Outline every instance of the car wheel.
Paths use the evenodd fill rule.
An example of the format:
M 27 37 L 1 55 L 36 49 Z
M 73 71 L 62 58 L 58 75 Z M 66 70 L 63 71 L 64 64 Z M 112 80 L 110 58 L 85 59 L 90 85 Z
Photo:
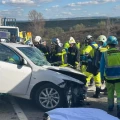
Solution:
M 59 87 L 50 83 L 49 83 L 47 84 L 46 84 L 40 87 L 37 91 L 35 96 L 35 100 L 37 104 L 42 110 L 47 111 L 48 111 L 61 106 L 62 104 L 63 99 L 62 98 L 62 93 Z

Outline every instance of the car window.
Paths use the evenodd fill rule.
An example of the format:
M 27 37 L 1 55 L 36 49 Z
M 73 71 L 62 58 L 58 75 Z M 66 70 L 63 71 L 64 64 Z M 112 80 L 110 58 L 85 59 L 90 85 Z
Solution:
M 7 47 L 1 44 L 0 45 L 0 61 L 2 61 L 14 64 L 19 64 L 20 62 L 20 57 L 13 51 Z

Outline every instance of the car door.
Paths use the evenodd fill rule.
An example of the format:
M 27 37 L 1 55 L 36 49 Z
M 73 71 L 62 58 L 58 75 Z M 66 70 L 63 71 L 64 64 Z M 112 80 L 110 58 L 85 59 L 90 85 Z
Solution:
M 30 67 L 26 65 L 20 65 L 20 62 L 21 56 L 18 54 L 13 50 L 6 46 L 2 44 L 0 44 L 0 93 L 4 93 L 21 94 L 26 94 L 29 84 L 31 76 L 31 73 L 32 71 Z

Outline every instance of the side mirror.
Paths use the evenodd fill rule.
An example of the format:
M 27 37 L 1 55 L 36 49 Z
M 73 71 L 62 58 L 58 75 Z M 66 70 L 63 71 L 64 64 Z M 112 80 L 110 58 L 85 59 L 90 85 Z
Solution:
M 23 60 L 23 64 L 26 65 L 28 64 L 26 60 L 24 58 Z
M 27 61 L 23 58 L 21 58 L 20 63 L 20 65 L 27 65 Z

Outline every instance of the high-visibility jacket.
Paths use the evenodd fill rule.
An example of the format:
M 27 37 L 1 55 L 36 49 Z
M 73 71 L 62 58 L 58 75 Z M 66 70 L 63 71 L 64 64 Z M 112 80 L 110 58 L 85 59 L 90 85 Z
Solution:
M 98 44 L 97 44 L 94 42 L 93 41 L 90 45 L 89 44 L 85 50 L 85 54 L 87 57 L 87 61 L 86 59 L 87 64 L 87 68 L 86 71 L 91 73 L 95 75 L 99 72 L 98 71 L 97 72 L 98 68 L 92 64 L 95 56 L 95 53 L 98 48 Z
M 67 49 L 71 46 L 70 45 L 67 41 L 64 45 L 64 49 L 67 51 L 69 50 Z
M 92 59 L 94 57 L 95 49 L 99 48 L 98 47 L 98 43 L 97 45 L 95 42 L 92 42 L 90 45 L 89 44 L 85 50 L 85 54 L 88 54 Z
M 113 80 L 120 79 L 120 50 L 119 50 L 115 48 L 111 48 L 106 52 L 104 53 L 105 65 L 105 69 L 104 74 L 106 79 L 109 80 Z
M 80 42 L 77 42 L 76 45 L 77 48 L 80 49 Z
M 81 64 L 85 64 L 86 66 L 87 62 L 87 56 L 85 55 L 86 51 L 87 45 L 85 45 L 85 44 L 81 46 L 80 51 L 80 60 Z
M 54 65 L 59 66 L 67 66 L 67 57 L 65 49 L 62 48 L 64 47 L 61 47 L 57 45 L 56 44 L 54 51 L 55 52 L 50 54 L 52 54 L 51 57 L 51 61 Z
M 98 47 L 98 45 L 94 42 L 92 43 L 90 44 L 92 45 L 83 45 L 85 46 L 81 48 L 83 48 L 81 51 L 81 61 L 84 62 L 88 62 L 88 59 L 92 61 L 93 56 L 94 58 L 95 49 L 99 48 Z

